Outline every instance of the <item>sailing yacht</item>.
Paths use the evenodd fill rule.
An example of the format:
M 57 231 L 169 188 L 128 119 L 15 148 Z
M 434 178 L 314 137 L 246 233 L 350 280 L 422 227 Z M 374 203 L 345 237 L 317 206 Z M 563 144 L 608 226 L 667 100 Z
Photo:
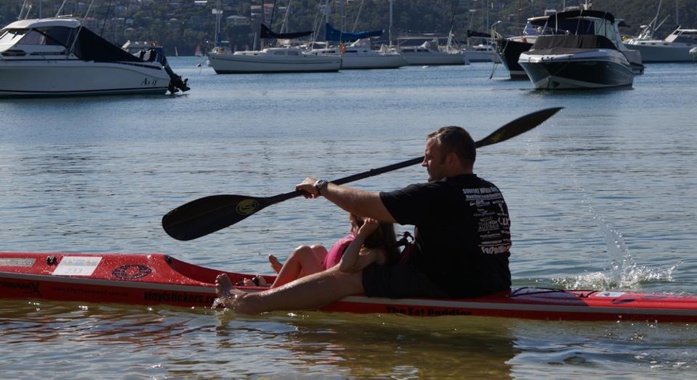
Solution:
M 314 72 L 336 72 L 341 68 L 342 60 L 339 54 L 316 55 L 305 51 L 299 47 L 287 46 L 285 47 L 270 47 L 259 50 L 241 51 L 232 52 L 226 49 L 214 49 L 208 53 L 209 63 L 217 74 L 269 73 Z M 310 35 L 313 32 L 279 33 L 274 33 L 266 25 L 261 24 L 260 39 L 294 39 Z
M 325 31 L 325 36 L 326 42 L 324 47 L 311 49 L 308 53 L 318 56 L 333 56 L 339 54 L 342 60 L 341 69 L 394 69 L 404 66 L 408 64 L 404 57 L 398 52 L 383 45 L 378 49 L 373 49 L 371 37 L 382 35 L 383 30 L 366 31 L 358 32 L 347 32 L 339 30 L 327 23 Z M 339 43 L 330 47 L 329 43 Z
M 421 45 L 401 45 L 398 49 L 407 62 L 408 65 L 429 66 L 452 65 L 464 65 L 469 64 L 462 51 L 454 48 L 448 45 L 442 49 L 439 45 L 438 38 L 433 38 L 433 40 L 423 42 Z

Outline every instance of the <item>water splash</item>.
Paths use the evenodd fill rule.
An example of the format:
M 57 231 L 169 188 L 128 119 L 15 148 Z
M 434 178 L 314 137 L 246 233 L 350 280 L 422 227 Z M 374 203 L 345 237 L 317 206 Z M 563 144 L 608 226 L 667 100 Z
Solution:
M 216 309 L 219 307 L 223 307 L 224 305 L 223 300 L 220 298 L 215 298 L 211 306 L 211 309 L 215 310 Z
M 569 289 L 628 290 L 638 290 L 642 284 L 653 282 L 669 282 L 673 280 L 673 273 L 678 269 L 679 263 L 668 268 L 651 268 L 639 265 L 635 263 L 630 255 L 626 255 L 621 261 L 613 261 L 607 271 L 599 272 L 594 272 L 576 276 L 572 278 L 563 278 L 553 279 L 556 285 Z
M 679 266 L 680 262 L 668 268 L 651 268 L 637 264 L 625 243 L 622 233 L 615 228 L 600 215 L 591 204 L 589 197 L 585 190 L 581 187 L 582 201 L 587 207 L 603 236 L 611 260 L 610 265 L 607 269 L 601 272 L 594 272 L 576 276 L 572 278 L 561 278 L 553 279 L 553 283 L 566 289 L 637 290 L 642 284 L 652 282 L 669 282 L 673 280 L 673 274 Z

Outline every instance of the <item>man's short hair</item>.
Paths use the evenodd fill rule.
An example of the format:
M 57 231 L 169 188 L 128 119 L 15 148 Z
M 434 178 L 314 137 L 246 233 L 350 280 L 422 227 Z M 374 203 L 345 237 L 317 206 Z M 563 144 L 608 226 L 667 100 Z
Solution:
M 457 126 L 445 126 L 429 134 L 428 139 L 436 138 L 445 154 L 451 153 L 455 153 L 462 162 L 470 161 L 473 162 L 476 160 L 476 146 L 474 141 L 468 132 L 464 128 Z

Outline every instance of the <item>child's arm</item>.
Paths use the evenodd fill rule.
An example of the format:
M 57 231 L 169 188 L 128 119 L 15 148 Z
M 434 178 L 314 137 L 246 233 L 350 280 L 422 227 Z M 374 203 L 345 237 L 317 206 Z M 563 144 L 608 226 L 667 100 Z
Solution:
M 375 220 L 370 218 L 366 218 L 364 223 L 358 231 L 354 239 L 344 252 L 339 264 L 339 270 L 342 272 L 353 273 L 361 270 L 377 260 L 380 251 L 376 249 L 361 249 L 366 238 L 377 229 L 379 223 Z

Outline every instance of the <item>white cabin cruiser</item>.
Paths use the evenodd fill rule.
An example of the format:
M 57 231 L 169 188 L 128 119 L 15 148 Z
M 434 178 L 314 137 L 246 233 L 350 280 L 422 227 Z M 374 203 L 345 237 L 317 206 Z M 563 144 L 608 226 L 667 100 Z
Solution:
M 628 48 L 638 50 L 641 54 L 643 62 L 657 63 L 660 62 L 666 63 L 671 62 L 694 62 L 695 56 L 691 53 L 691 49 L 697 48 L 697 29 L 684 29 L 679 27 L 664 39 L 656 39 L 652 37 L 652 33 L 647 34 L 648 28 L 635 38 L 628 39 L 624 43 Z
M 160 47 L 150 49 L 137 56 L 127 52 L 84 27 L 78 19 L 70 18 L 19 19 L 0 30 L 0 97 L 34 96 L 120 95 L 172 93 L 189 90 L 186 80 L 172 72 Z
M 573 10 L 550 15 L 547 21 L 548 28 L 558 33 L 568 30 L 575 30 L 573 34 L 559 34 L 538 36 L 529 51 L 521 53 L 518 63 L 522 66 L 536 89 L 545 89 L 549 90 L 624 87 L 631 87 L 635 75 L 631 64 L 624 53 L 617 48 L 620 38 L 616 29 L 614 16 L 606 12 L 591 10 Z

